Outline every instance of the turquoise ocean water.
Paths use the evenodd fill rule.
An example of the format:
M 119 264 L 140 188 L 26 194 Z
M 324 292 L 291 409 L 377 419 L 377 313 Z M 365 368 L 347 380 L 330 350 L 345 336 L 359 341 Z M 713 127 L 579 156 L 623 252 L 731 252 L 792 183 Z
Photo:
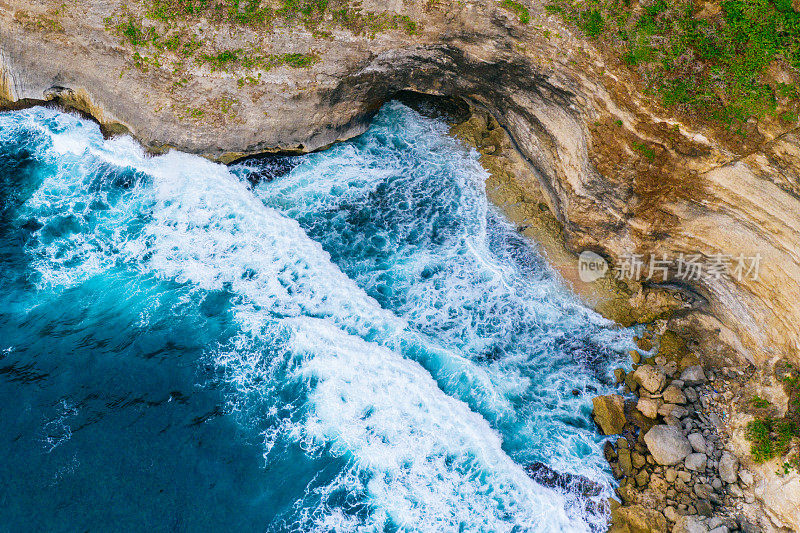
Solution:
M 178 151 L 150 158 L 127 136 L 104 140 L 95 123 L 42 107 L 0 114 L 0 458 L 0 531 L 602 531 L 606 517 L 591 504 L 611 495 L 612 483 L 590 415 L 592 396 L 612 390 L 609 370 L 622 364 L 632 336 L 582 306 L 544 260 L 487 201 L 478 155 L 447 135 L 447 126 L 394 101 L 384 106 L 366 135 L 316 154 L 248 161 L 228 168 Z M 524 469 L 536 463 L 598 482 L 600 493 L 538 483 Z

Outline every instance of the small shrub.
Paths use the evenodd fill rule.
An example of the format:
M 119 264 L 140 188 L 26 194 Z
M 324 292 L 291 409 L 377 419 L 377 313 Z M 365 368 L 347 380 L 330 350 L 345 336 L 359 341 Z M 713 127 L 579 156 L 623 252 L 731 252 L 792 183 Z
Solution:
M 766 400 L 756 395 L 751 400 L 752 405 L 757 408 L 768 408 L 771 404 Z
M 746 428 L 746 436 L 751 442 L 751 454 L 755 462 L 762 463 L 783 455 L 787 452 L 790 443 L 798 434 L 797 426 L 792 422 L 767 418 L 751 421 Z
M 633 140 L 633 146 L 635 150 L 639 152 L 645 157 L 652 162 L 655 159 L 656 155 L 655 151 L 644 143 L 639 143 Z
M 211 66 L 212 70 L 227 70 L 229 66 L 239 62 L 244 50 L 240 49 L 234 50 L 224 50 L 216 54 L 202 54 L 198 60 L 200 62 L 207 63 Z
M 123 40 L 134 46 L 143 46 L 148 44 L 157 39 L 155 28 L 151 27 L 145 27 L 131 16 L 127 20 L 116 25 L 114 29 L 121 36 Z
M 601 13 L 597 9 L 593 9 L 586 12 L 582 16 L 583 20 L 580 27 L 591 37 L 597 37 L 603 33 L 605 26 L 605 22 Z
M 319 60 L 318 56 L 311 54 L 290 53 L 281 55 L 271 56 L 271 61 L 275 66 L 286 65 L 293 68 L 306 68 L 311 66 Z

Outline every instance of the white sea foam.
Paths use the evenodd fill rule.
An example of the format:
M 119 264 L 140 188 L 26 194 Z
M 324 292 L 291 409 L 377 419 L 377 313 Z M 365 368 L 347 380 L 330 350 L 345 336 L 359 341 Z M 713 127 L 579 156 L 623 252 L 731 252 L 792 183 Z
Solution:
M 410 139 L 379 129 L 365 150 L 346 144 L 329 156 L 314 155 L 274 190 L 273 204 L 295 215 L 361 200 L 388 177 L 418 164 L 456 180 L 460 196 L 449 199 L 452 208 L 474 222 L 446 248 L 420 248 L 400 266 L 406 279 L 417 279 L 419 271 L 436 265 L 438 274 L 410 287 L 405 302 L 391 313 L 363 290 L 375 274 L 367 269 L 352 279 L 333 263 L 329 254 L 292 219 L 265 205 L 226 167 L 175 151 L 150 159 L 130 139 L 104 141 L 95 128 L 79 120 L 39 109 L 22 113 L 49 142 L 38 148 L 52 168 L 23 211 L 45 225 L 28 250 L 45 286 L 67 287 L 118 264 L 201 291 L 224 290 L 234 295 L 234 315 L 242 331 L 239 337 L 213 354 L 235 393 L 231 406 L 242 409 L 266 401 L 269 405 L 264 433 L 266 460 L 281 437 L 298 443 L 311 454 L 327 452 L 346 459 L 349 466 L 332 483 L 308 488 L 320 495 L 320 508 L 299 509 L 296 515 L 322 530 L 379 529 L 388 522 L 408 529 L 502 531 L 518 527 L 540 531 L 586 530 L 589 526 L 563 495 L 534 483 L 504 451 L 500 434 L 487 421 L 507 429 L 519 442 L 528 439 L 530 448 L 550 446 L 552 465 L 597 477 L 601 470 L 595 434 L 553 422 L 553 416 L 576 417 L 585 401 L 566 397 L 566 391 L 592 381 L 567 364 L 548 370 L 552 332 L 527 338 L 536 344 L 493 364 L 475 359 L 487 345 L 485 333 L 512 338 L 520 329 L 564 320 L 563 337 L 602 322 L 575 302 L 551 279 L 531 281 L 492 254 L 482 182 L 485 175 L 474 157 L 445 135 L 444 125 L 428 120 L 406 121 Z M 368 516 L 353 517 L 324 496 L 344 489 L 371 507 Z M 308 396 L 287 404 L 273 403 L 288 380 L 305 385 Z M 104 181 L 104 167 L 131 172 L 131 181 L 120 188 Z M 519 399 L 531 393 L 533 380 L 541 398 L 535 412 L 525 411 Z M 409 235 L 420 229 L 408 226 L 394 228 Z M 612 342 L 612 335 L 597 331 L 600 341 Z M 422 217 L 420 223 L 430 228 L 438 222 Z M 425 153 L 439 156 L 414 162 Z M 419 199 L 409 196 L 404 201 L 411 205 Z
M 331 444 L 333 454 L 352 458 L 358 469 L 369 474 L 366 488 L 372 503 L 401 528 L 434 531 L 450 530 L 457 526 L 469 531 L 511 531 L 515 525 L 529 530 L 544 531 L 583 530 L 586 525 L 566 517 L 564 498 L 556 492 L 537 485 L 503 452 L 500 438 L 487 422 L 463 403 L 444 394 L 423 368 L 387 349 L 343 333 L 328 322 L 305 318 L 292 321 L 296 331 L 291 343 L 292 351 L 303 356 L 303 363 L 293 372 L 296 378 L 317 383 L 309 397 L 314 407 L 304 429 L 318 441 Z
M 590 371 L 581 368 L 580 356 L 594 345 L 619 350 L 632 347 L 629 334 L 609 329 L 610 322 L 582 306 L 526 245 L 505 242 L 516 233 L 500 216 L 490 212 L 484 188 L 486 173 L 475 154 L 447 135 L 444 123 L 425 119 L 394 102 L 359 141 L 311 156 L 288 175 L 254 189 L 264 202 L 304 222 L 328 248 L 370 249 L 376 236 L 390 243 L 370 253 L 352 256 L 343 253 L 338 261 L 358 284 L 375 295 L 389 277 L 395 299 L 388 302 L 394 312 L 407 321 L 410 330 L 436 339 L 440 347 L 417 354 L 399 349 L 423 364 L 445 391 L 464 400 L 524 446 L 516 457 L 521 460 L 546 460 L 551 466 L 595 478 L 605 468 L 594 428 L 575 428 L 575 422 L 588 415 L 590 397 L 604 388 Z M 470 373 L 464 367 L 481 367 L 481 393 L 458 384 Z M 532 274 L 525 269 L 539 261 L 538 271 Z M 374 198 L 380 194 L 389 198 L 381 204 Z M 590 394 L 572 395 L 574 389 Z

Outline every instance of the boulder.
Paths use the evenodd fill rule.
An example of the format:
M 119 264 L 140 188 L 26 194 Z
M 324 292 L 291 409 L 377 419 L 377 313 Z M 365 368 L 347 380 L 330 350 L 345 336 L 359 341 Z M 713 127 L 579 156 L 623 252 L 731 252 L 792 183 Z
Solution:
M 658 415 L 659 401 L 655 399 L 647 398 L 640 398 L 637 403 L 637 409 L 645 416 L 654 420 Z
M 702 453 L 692 453 L 687 455 L 685 459 L 685 465 L 688 470 L 699 472 L 704 472 L 706 468 L 707 464 L 707 456 Z
M 561 472 L 554 469 L 544 463 L 538 461 L 525 466 L 525 472 L 536 482 L 547 487 L 555 488 L 563 492 L 567 492 L 576 493 L 588 498 L 599 496 L 602 492 L 604 486 L 583 476 L 566 472 Z
M 624 399 L 618 395 L 607 395 L 593 398 L 593 415 L 595 420 L 605 435 L 615 435 L 621 433 L 626 421 L 624 410 Z
M 634 380 L 643 388 L 653 394 L 657 393 L 662 389 L 665 384 L 665 374 L 657 368 L 651 365 L 641 365 L 634 373 Z
M 672 530 L 672 533 L 708 533 L 709 529 L 705 525 L 698 517 L 692 516 L 680 516 L 676 522 Z
M 705 439 L 701 433 L 693 433 L 688 436 L 688 439 L 694 451 L 700 453 L 707 453 L 707 447 Z
M 713 489 L 710 485 L 703 483 L 696 483 L 693 489 L 697 499 L 695 503 L 696 507 L 701 508 L 698 506 L 700 502 L 708 499 L 713 491 Z
M 702 515 L 703 516 L 708 517 L 712 516 L 713 512 L 713 508 L 711 504 L 708 500 L 697 500 L 694 504 L 698 515 Z
M 682 404 L 686 403 L 686 397 L 681 389 L 673 385 L 669 385 L 664 391 L 663 394 L 663 398 L 666 403 L 677 404 Z
M 626 476 L 630 476 L 634 475 L 634 470 L 632 460 L 632 456 L 630 450 L 626 448 L 619 448 L 618 453 L 618 463 L 620 467 Z
M 671 506 L 667 506 L 664 510 L 665 517 L 672 522 L 676 522 L 680 517 L 675 508 Z
M 725 451 L 720 459 L 718 467 L 719 475 L 720 479 L 726 483 L 736 483 L 738 476 L 738 460 L 734 455 L 727 451 Z
M 738 474 L 740 479 L 743 486 L 751 486 L 754 481 L 754 477 L 752 473 L 748 470 L 740 470 Z
M 635 469 L 640 469 L 644 467 L 646 463 L 646 458 L 641 454 L 637 452 L 631 453 L 632 464 Z
M 706 377 L 704 372 L 701 366 L 697 365 L 693 365 L 685 369 L 681 374 L 680 379 L 687 385 L 691 386 L 700 384 L 706 382 Z
M 642 506 L 638 505 L 625 506 L 612 510 L 612 525 L 609 532 L 622 533 L 622 532 L 637 533 L 661 533 L 667 530 L 667 521 L 663 514 L 655 510 L 647 509 Z
M 692 452 L 692 447 L 688 440 L 676 426 L 662 425 L 653 426 L 645 435 L 644 439 L 649 451 L 657 463 L 661 465 L 674 465 L 679 463 L 688 455 Z

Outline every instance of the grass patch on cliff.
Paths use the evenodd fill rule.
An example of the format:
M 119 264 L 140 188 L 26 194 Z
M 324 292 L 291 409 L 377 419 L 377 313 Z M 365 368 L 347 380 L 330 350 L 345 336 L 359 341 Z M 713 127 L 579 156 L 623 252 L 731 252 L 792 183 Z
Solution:
M 751 456 L 755 462 L 762 463 L 787 455 L 794 440 L 800 438 L 800 372 L 791 365 L 784 363 L 776 366 L 776 376 L 783 383 L 784 389 L 788 397 L 788 406 L 787 413 L 782 418 L 778 419 L 768 416 L 758 417 L 747 425 L 745 435 L 751 443 Z M 796 455 L 786 457 L 781 466 L 784 473 L 792 469 L 800 470 L 800 456 Z M 771 407 L 769 402 L 755 395 L 750 402 L 758 409 L 767 409 Z
M 621 59 L 640 74 L 649 88 L 660 96 L 664 103 L 704 117 L 731 123 L 775 113 L 781 103 L 790 107 L 788 118 L 796 114 L 798 100 L 794 84 L 781 84 L 773 71 L 783 71 L 794 77 L 800 64 L 800 16 L 792 7 L 790 0 L 720 0 L 702 3 L 702 11 L 691 1 L 644 0 L 638 3 L 627 0 L 552 0 L 547 10 L 557 13 L 592 36 L 617 49 Z
M 345 28 L 357 35 L 361 34 L 373 37 L 380 32 L 396 29 L 400 29 L 411 36 L 419 33 L 419 25 L 409 17 L 395 13 L 386 12 L 376 13 L 362 10 L 358 8 L 346 7 L 332 11 L 332 20 L 335 24 Z
M 650 161 L 654 161 L 656 157 L 656 154 L 654 150 L 646 144 L 633 141 L 632 145 L 635 150 L 640 153 L 646 158 Z
M 106 29 L 117 34 L 122 42 L 135 48 L 131 63 L 141 73 L 170 61 L 179 71 L 189 57 L 197 64 L 208 65 L 212 71 L 242 71 L 265 70 L 284 65 L 291 68 L 309 68 L 320 60 L 316 53 L 265 54 L 257 45 L 248 50 L 238 49 L 222 49 L 215 43 L 214 32 L 204 32 L 196 29 L 196 23 L 203 19 L 213 25 L 232 25 L 258 31 L 275 31 L 277 25 L 304 25 L 315 38 L 332 39 L 334 27 L 344 28 L 356 34 L 365 34 L 371 37 L 386 30 L 399 29 L 410 35 L 418 34 L 420 30 L 418 23 L 409 17 L 392 12 L 373 12 L 361 10 L 360 4 L 351 5 L 347 0 L 281 0 L 277 3 L 260 0 L 144 0 L 136 15 L 129 7 L 123 7 L 116 15 L 105 19 Z M 240 86 L 257 84 L 258 77 L 247 74 L 237 79 Z M 185 83 L 173 84 L 173 88 L 180 88 Z
M 196 53 L 203 48 L 209 48 L 199 37 L 168 25 L 164 35 L 159 34 L 157 27 L 133 16 L 129 12 L 115 18 L 110 17 L 105 20 L 107 29 L 118 34 L 122 41 L 133 46 L 135 50 L 132 56 L 132 63 L 135 68 L 143 72 L 148 72 L 150 67 L 161 67 L 160 53 L 165 51 L 172 52 L 183 58 L 192 58 L 196 64 L 208 65 L 212 71 L 254 70 L 258 69 L 266 71 L 283 65 L 293 68 L 309 68 L 319 61 L 319 56 L 314 53 L 300 53 L 266 54 L 255 48 L 249 50 L 241 49 L 227 49 Z M 189 13 L 198 3 L 183 2 L 184 7 Z M 258 80 L 253 75 L 242 78 L 252 85 Z M 182 59 L 172 64 L 179 70 L 184 63 Z M 179 88 L 184 84 L 172 84 L 175 88 Z
M 501 7 L 517 15 L 520 23 L 524 24 L 528 24 L 530 21 L 530 15 L 529 11 L 526 6 L 514 0 L 502 0 Z
M 256 0 L 150 0 L 146 12 L 148 17 L 168 25 L 173 25 L 192 18 L 204 18 L 213 22 L 247 26 L 255 28 L 270 28 L 278 21 L 301 24 L 320 37 L 330 37 L 330 33 L 321 27 L 334 23 L 358 33 L 374 34 L 378 32 L 393 29 L 401 29 L 410 34 L 416 34 L 419 30 L 418 23 L 407 16 L 389 12 L 376 13 L 362 10 L 360 4 L 354 5 L 342 1 L 316 0 L 283 0 L 277 4 Z
M 213 71 L 229 71 L 238 69 L 251 70 L 259 69 L 266 71 L 279 66 L 287 66 L 291 68 L 308 68 L 315 64 L 320 58 L 314 53 L 293 53 L 265 55 L 253 51 L 249 52 L 242 49 L 230 49 L 211 54 L 201 54 L 196 59 L 197 64 L 208 64 Z
M 752 421 L 747 425 L 746 436 L 751 442 L 751 454 L 755 462 L 763 463 L 786 454 L 793 439 L 799 435 L 797 425 L 788 421 L 767 418 Z

